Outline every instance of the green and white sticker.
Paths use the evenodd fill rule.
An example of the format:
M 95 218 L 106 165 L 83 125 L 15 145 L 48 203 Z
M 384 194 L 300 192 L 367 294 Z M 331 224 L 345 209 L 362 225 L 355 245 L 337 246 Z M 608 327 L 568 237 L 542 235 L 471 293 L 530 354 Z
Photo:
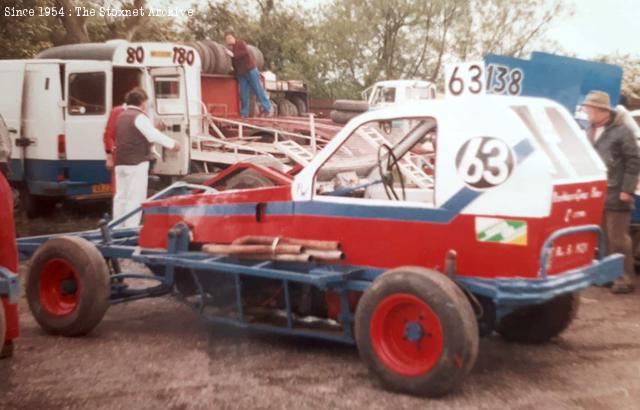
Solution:
M 487 242 L 526 246 L 527 244 L 527 222 L 525 221 L 500 219 L 496 218 L 477 217 L 475 220 L 476 239 L 481 242 Z

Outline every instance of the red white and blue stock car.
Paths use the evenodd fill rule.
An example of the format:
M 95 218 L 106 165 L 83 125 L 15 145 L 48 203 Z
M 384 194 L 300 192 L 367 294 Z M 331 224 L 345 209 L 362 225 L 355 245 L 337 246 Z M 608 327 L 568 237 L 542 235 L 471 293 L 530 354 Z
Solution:
M 109 304 L 174 292 L 211 322 L 357 344 L 361 357 L 386 388 L 418 395 L 440 396 L 454 389 L 473 367 L 478 351 L 478 336 L 496 331 L 508 340 L 543 343 L 563 331 L 575 316 L 580 289 L 611 281 L 622 273 L 621 255 L 604 256 L 600 224 L 606 188 L 606 168 L 563 106 L 546 99 L 486 96 L 424 102 L 366 113 L 352 120 L 308 165 L 294 175 L 255 165 L 236 164 L 202 186 L 176 184 L 143 204 L 143 226 L 138 230 L 117 229 L 118 220 L 102 226 L 101 230 L 60 237 L 25 238 L 19 245 L 22 255 L 34 254 L 27 291 L 35 317 L 48 331 L 72 335 L 86 333 L 98 324 Z M 125 283 L 142 275 L 120 272 L 118 258 L 130 258 L 151 268 L 159 285 L 145 289 L 129 289 Z

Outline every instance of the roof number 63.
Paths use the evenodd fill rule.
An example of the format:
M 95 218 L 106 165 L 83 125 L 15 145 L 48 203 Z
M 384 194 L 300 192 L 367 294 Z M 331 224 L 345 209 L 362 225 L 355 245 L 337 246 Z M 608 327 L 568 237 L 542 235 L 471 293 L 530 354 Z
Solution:
M 503 141 L 499 139 L 490 137 L 475 137 L 465 142 L 457 153 L 456 160 L 456 166 L 459 173 L 465 183 L 471 187 L 478 189 L 490 188 L 502 184 L 508 179 L 512 172 L 514 164 L 514 156 L 509 146 Z

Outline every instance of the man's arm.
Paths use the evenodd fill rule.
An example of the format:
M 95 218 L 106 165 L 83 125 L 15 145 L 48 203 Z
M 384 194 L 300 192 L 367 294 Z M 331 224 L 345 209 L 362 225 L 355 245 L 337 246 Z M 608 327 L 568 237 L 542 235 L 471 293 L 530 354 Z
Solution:
M 134 124 L 136 127 L 145 137 L 150 143 L 158 143 L 166 148 L 173 149 L 177 146 L 177 142 L 156 129 L 151 122 L 149 118 L 145 115 L 141 114 L 136 117 Z
M 247 56 L 248 56 L 249 52 L 245 42 L 242 40 L 237 39 L 234 47 L 233 52 L 235 58 L 241 58 Z
M 639 172 L 640 174 L 640 156 L 638 151 L 638 147 L 632 132 L 625 127 L 623 135 L 621 139 L 621 151 L 624 161 L 625 167 L 622 186 L 622 192 L 633 194 L 636 188 Z
M 115 107 L 110 113 L 105 129 L 103 136 L 104 149 L 106 153 L 111 153 L 115 150 L 116 130 L 116 123 L 119 116 L 122 113 L 123 109 L 122 107 Z

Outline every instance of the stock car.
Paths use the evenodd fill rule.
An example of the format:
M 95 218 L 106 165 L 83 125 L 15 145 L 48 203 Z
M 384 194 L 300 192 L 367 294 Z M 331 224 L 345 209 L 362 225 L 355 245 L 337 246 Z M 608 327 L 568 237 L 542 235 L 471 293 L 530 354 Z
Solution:
M 566 329 L 578 311 L 579 291 L 589 286 L 609 282 L 622 275 L 622 255 L 604 256 L 603 239 L 599 226 L 607 187 L 606 168 L 566 109 L 551 100 L 525 97 L 479 96 L 423 102 L 368 112 L 351 120 L 313 160 L 299 172 L 286 174 L 257 164 L 236 164 L 202 185 L 175 184 L 146 201 L 136 212 L 144 213 L 140 229 L 117 228 L 124 218 L 102 224 L 100 230 L 18 240 L 21 256 L 32 257 L 26 295 L 37 322 L 51 333 L 73 336 L 88 333 L 99 324 L 109 305 L 173 293 L 209 321 L 245 328 L 354 344 L 373 375 L 388 389 L 428 397 L 442 396 L 455 389 L 475 365 L 480 336 L 496 332 L 512 342 L 544 343 Z M 158 284 L 147 288 L 128 288 L 128 282 L 150 276 L 120 271 L 119 259 L 130 259 L 148 266 Z

